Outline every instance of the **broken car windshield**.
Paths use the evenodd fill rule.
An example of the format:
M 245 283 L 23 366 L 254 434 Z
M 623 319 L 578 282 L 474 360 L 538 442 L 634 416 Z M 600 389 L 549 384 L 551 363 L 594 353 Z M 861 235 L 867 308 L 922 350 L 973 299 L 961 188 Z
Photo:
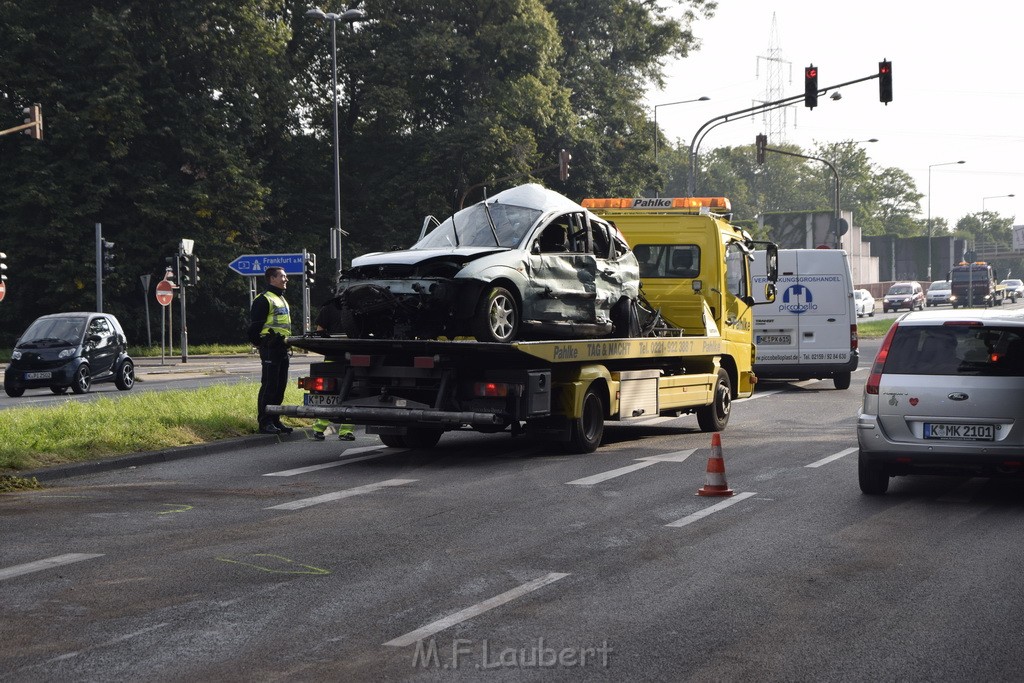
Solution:
M 428 249 L 462 247 L 495 247 L 495 233 L 497 234 L 499 246 L 511 248 L 519 245 L 540 216 L 542 211 L 532 208 L 495 203 L 488 204 L 489 216 L 481 202 L 469 207 L 450 217 L 410 248 L 415 249 Z M 493 220 L 494 230 L 492 233 L 491 220 Z

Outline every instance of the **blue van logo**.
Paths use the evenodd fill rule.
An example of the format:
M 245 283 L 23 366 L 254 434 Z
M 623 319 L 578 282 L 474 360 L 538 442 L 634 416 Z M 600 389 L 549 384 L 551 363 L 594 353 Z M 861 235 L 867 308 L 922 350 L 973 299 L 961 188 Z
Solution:
M 779 312 L 788 312 L 800 315 L 808 311 L 817 309 L 817 305 L 813 303 L 813 295 L 810 289 L 804 285 L 800 284 L 795 284 L 788 287 L 784 292 L 782 298 L 782 304 L 779 305 Z

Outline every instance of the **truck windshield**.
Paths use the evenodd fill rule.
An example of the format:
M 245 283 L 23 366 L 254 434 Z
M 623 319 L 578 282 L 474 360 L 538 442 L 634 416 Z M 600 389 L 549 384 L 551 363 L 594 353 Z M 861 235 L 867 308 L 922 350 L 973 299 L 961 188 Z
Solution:
M 460 211 L 443 222 L 410 249 L 428 249 L 460 247 L 496 247 L 488 216 L 481 202 Z M 511 248 L 519 246 L 541 214 L 540 210 L 520 206 L 492 203 L 488 207 L 498 238 L 498 246 Z
M 980 281 L 988 280 L 989 276 L 988 268 L 983 267 L 959 270 L 954 270 L 952 274 L 952 281 L 957 282 Z

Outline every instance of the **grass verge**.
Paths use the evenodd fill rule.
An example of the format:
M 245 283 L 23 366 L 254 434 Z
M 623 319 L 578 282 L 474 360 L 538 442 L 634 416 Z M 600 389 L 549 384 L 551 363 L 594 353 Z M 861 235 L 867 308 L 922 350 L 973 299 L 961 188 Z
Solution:
M 881 320 L 858 321 L 858 336 L 861 338 L 879 338 L 884 336 L 888 331 L 894 321 L 893 319 L 879 319 Z
M 214 386 L 184 391 L 148 392 L 114 398 L 100 398 L 93 401 L 68 401 L 56 406 L 5 409 L 0 426 L 0 474 L 9 474 L 53 465 L 89 461 L 138 452 L 152 451 L 256 433 L 256 403 L 259 385 L 255 383 L 241 383 L 228 386 Z M 295 387 L 289 387 L 284 403 L 302 403 L 302 393 Z M 306 424 L 309 420 L 295 420 L 293 425 Z

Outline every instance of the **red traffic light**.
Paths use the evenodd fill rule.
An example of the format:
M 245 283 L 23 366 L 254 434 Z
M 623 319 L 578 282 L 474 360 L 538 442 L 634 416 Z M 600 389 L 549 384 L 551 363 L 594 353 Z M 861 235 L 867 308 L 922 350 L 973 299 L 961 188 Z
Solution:
M 812 109 L 817 105 L 818 93 L 818 87 L 817 82 L 818 72 L 817 68 L 813 64 L 805 68 L 805 91 L 804 96 L 805 102 L 805 106 Z
M 892 101 L 892 67 L 891 62 L 887 60 L 882 60 L 878 66 L 879 90 L 880 101 L 887 104 Z

